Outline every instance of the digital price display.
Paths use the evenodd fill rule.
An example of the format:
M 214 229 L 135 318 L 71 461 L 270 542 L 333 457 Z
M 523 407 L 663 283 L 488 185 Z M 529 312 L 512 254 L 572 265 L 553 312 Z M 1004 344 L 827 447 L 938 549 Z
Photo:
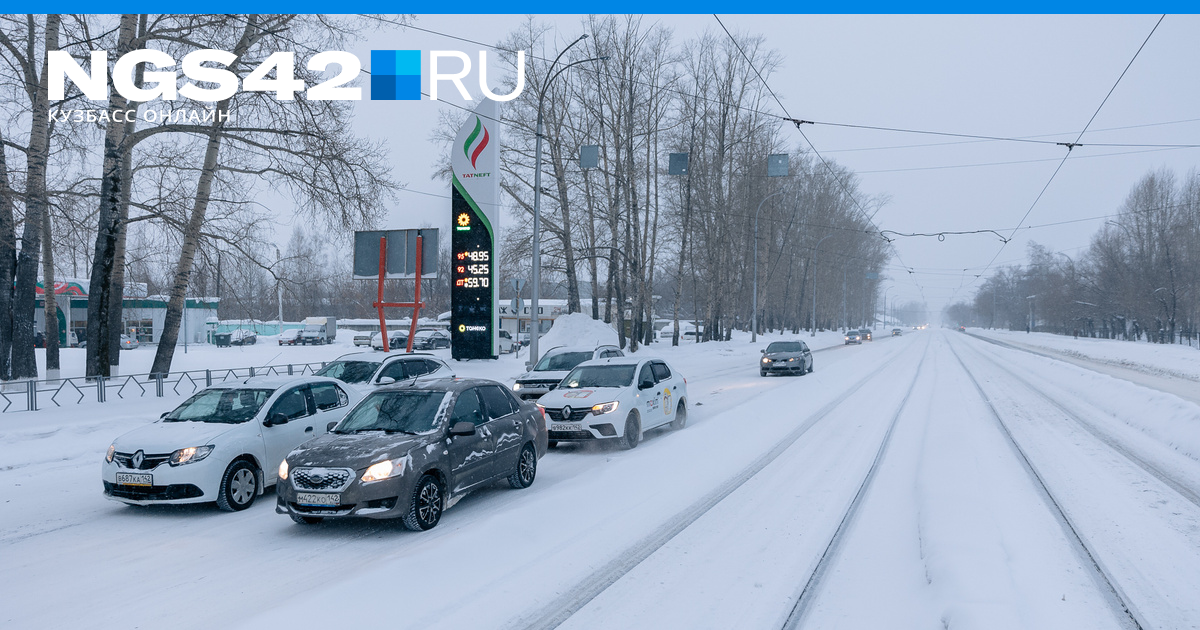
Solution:
M 456 189 L 453 193 L 455 212 L 452 232 L 451 267 L 451 311 L 452 319 L 451 340 L 452 356 L 456 359 L 493 358 L 493 313 L 496 303 L 494 288 L 494 251 L 492 233 Z

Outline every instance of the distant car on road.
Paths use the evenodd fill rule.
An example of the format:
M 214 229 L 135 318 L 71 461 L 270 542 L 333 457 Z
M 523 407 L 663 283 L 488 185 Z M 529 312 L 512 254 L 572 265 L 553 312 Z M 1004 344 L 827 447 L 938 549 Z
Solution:
M 763 355 L 760 362 L 760 375 L 764 377 L 771 373 L 786 374 L 804 374 L 813 372 L 813 360 L 812 353 L 804 341 L 775 341 L 762 351 Z
M 372 337 L 376 334 L 370 331 L 361 331 L 354 334 L 352 342 L 354 346 L 371 346 Z
M 850 330 L 844 335 L 845 345 L 853 344 L 857 344 L 861 345 L 862 341 L 862 338 L 859 332 L 855 330 Z
M 523 399 L 537 399 L 551 390 L 580 363 L 590 360 L 625 356 L 617 346 L 602 345 L 595 347 L 582 346 L 576 347 L 556 347 L 546 351 L 532 370 L 519 377 L 512 387 L 514 394 Z
M 276 512 L 289 515 L 296 523 L 314 524 L 331 517 L 400 518 L 406 528 L 417 531 L 433 529 L 440 521 L 444 510 L 463 494 L 505 478 L 514 489 L 528 488 L 535 480 L 538 460 L 546 451 L 545 418 L 534 404 L 514 398 L 501 383 L 480 379 L 442 379 L 416 387 L 389 386 L 374 391 L 353 408 L 331 434 L 318 437 L 293 450 L 278 467 L 278 477 L 287 482 L 278 484 Z
M 425 330 L 418 330 L 414 336 L 413 346 L 414 350 L 429 350 L 450 348 L 450 335 L 447 331 L 439 329 L 427 329 Z
M 102 466 L 104 493 L 109 499 L 137 505 L 215 502 L 224 511 L 238 511 L 248 508 L 267 486 L 275 485 L 279 464 L 293 448 L 317 435 L 321 435 L 343 417 L 360 396 L 331 378 L 309 377 L 258 377 L 202 389 L 157 421 L 121 435 L 109 447 Z
M 624 449 L 636 448 L 644 431 L 669 424 L 674 429 L 681 429 L 686 425 L 688 396 L 686 380 L 663 360 L 634 357 L 617 357 L 583 362 L 575 367 L 559 386 L 537 401 L 550 423 L 549 432 L 550 445 L 555 446 L 558 441 L 570 441 L 604 439 L 619 440 Z
M 397 352 L 384 354 L 372 352 L 361 352 L 344 355 L 317 371 L 315 375 L 335 378 L 353 387 L 361 389 L 396 383 L 412 384 L 442 378 L 452 378 L 456 376 L 453 370 L 444 362 L 433 355 Z
M 407 348 L 408 336 L 407 331 L 403 330 L 393 330 L 388 332 L 388 346 L 390 350 L 394 350 L 399 349 L 403 351 Z M 376 350 L 383 350 L 382 333 L 377 332 L 372 335 L 371 342 L 371 347 Z
M 125 350 L 130 350 L 138 348 L 140 345 L 139 341 L 135 338 L 122 334 L 120 337 L 120 349 Z
M 902 332 L 903 331 L 899 328 L 893 328 L 891 332 L 892 337 L 893 336 L 901 336 Z
M 866 341 L 872 341 L 872 332 L 869 328 L 859 329 L 860 338 Z
M 246 329 L 236 329 L 231 331 L 230 344 L 242 346 L 249 345 L 255 345 L 257 340 L 256 332 Z
M 301 329 L 288 329 L 280 333 L 278 340 L 278 345 L 282 346 L 286 345 L 289 346 L 293 346 L 297 345 Z
M 506 330 L 502 329 L 498 331 L 498 338 L 499 352 L 502 354 L 514 352 L 518 347 L 510 333 Z

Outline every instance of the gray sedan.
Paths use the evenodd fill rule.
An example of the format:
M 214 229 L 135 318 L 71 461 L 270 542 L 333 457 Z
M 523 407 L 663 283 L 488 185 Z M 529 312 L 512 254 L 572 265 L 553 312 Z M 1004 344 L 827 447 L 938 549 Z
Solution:
M 811 351 L 803 341 L 778 341 L 770 344 L 762 351 L 763 355 L 760 364 L 760 374 L 764 377 L 771 373 L 782 374 L 805 374 L 813 371 L 813 359 Z
M 547 451 L 547 433 L 543 413 L 532 403 L 516 399 L 502 384 L 482 379 L 442 379 L 415 386 L 385 386 L 368 395 L 329 434 L 309 441 L 290 453 L 280 467 L 276 512 L 289 514 L 297 523 L 313 524 L 329 517 L 401 518 L 406 528 L 425 531 L 437 525 L 445 508 L 471 490 L 505 478 L 513 488 L 527 488 L 535 479 L 538 459 Z

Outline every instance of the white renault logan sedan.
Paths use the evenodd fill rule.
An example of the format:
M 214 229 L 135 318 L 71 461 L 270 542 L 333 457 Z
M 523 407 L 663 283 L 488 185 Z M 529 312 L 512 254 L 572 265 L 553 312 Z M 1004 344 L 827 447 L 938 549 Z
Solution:
M 279 463 L 295 448 L 315 436 L 327 433 L 362 396 L 333 378 L 307 377 L 257 377 L 205 388 L 155 422 L 129 432 L 116 439 L 108 449 L 102 468 L 105 497 L 121 502 L 140 505 L 215 502 L 222 510 L 236 511 L 248 508 L 266 487 L 276 484 Z
M 644 431 L 669 424 L 674 429 L 684 428 L 687 417 L 687 381 L 660 358 L 617 357 L 583 362 L 573 369 L 555 389 L 542 396 L 537 402 L 547 416 L 550 445 L 554 446 L 560 441 L 603 439 L 617 439 L 626 448 L 636 448 Z

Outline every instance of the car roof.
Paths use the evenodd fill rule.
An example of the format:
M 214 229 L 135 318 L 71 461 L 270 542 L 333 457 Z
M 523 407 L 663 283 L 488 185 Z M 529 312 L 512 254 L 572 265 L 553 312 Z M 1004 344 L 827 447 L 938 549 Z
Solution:
M 458 392 L 474 387 L 485 385 L 497 385 L 507 390 L 504 384 L 494 380 L 479 378 L 448 377 L 424 381 L 417 385 L 409 384 L 392 384 L 379 387 L 374 391 L 411 391 L 416 390 Z
M 553 353 L 553 354 L 572 353 L 580 352 L 593 353 L 602 348 L 617 348 L 609 344 L 601 344 L 596 346 L 560 346 L 552 348 L 543 353 L 543 356 Z
M 637 365 L 643 362 L 653 360 L 663 361 L 657 357 L 633 356 L 625 356 L 621 357 L 615 357 L 592 359 L 578 364 L 581 366 L 585 365 L 589 366 L 596 365 Z
M 436 355 L 425 353 L 406 353 L 397 350 L 397 351 L 380 354 L 379 352 L 359 352 L 346 354 L 338 357 L 336 361 L 353 361 L 357 360 L 382 363 L 390 359 L 399 358 L 410 357 L 429 358 L 436 359 Z
M 326 377 L 311 375 L 297 376 L 275 375 L 257 376 L 236 380 L 227 381 L 222 383 L 214 383 L 213 388 L 238 388 L 242 387 L 279 389 L 302 384 L 327 382 L 345 385 L 338 380 Z

